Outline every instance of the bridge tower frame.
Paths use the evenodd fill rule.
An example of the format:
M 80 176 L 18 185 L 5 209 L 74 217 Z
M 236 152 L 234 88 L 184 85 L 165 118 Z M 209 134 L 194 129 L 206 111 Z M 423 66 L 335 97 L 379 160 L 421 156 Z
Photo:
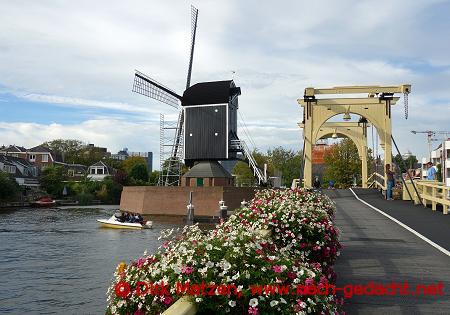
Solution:
M 311 87 L 305 89 L 303 99 L 298 99 L 298 104 L 303 107 L 303 134 L 304 146 L 303 159 L 304 163 L 303 178 L 305 187 L 312 187 L 312 147 L 317 140 L 320 130 L 329 119 L 340 114 L 356 114 L 367 119 L 376 129 L 380 138 L 380 142 L 385 152 L 384 165 L 388 164 L 392 165 L 392 125 L 391 106 L 396 104 L 400 97 L 394 97 L 395 93 L 404 93 L 405 107 L 407 104 L 407 97 L 411 90 L 411 85 L 405 84 L 397 86 L 348 86 L 329 88 L 321 88 L 319 89 Z M 334 95 L 349 94 L 365 94 L 369 95 L 364 98 L 359 97 L 353 98 L 316 98 L 316 95 L 323 95 L 330 94 Z M 385 182 L 387 182 L 386 174 L 385 176 Z

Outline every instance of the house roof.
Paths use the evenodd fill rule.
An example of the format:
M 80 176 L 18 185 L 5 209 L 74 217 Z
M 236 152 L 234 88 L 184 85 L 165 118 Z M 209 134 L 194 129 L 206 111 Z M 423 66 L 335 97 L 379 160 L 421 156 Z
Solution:
M 232 175 L 220 164 L 216 161 L 202 161 L 192 167 L 184 176 L 190 178 L 194 177 L 195 178 L 232 178 Z
M 19 146 L 13 145 L 8 146 L 10 147 L 5 147 L 0 150 L 0 151 L 7 152 L 16 152 L 20 153 L 21 152 L 26 153 L 26 148 Z
M 91 167 L 95 166 L 99 166 L 108 167 L 103 161 L 99 161 L 90 166 Z
M 27 169 L 31 167 L 35 167 L 34 165 L 25 159 L 20 158 L 16 157 L 0 155 L 0 161 L 4 164 L 12 166 L 16 166 L 16 171 L 14 175 L 16 177 L 33 177 L 27 171 L 23 171 L 26 173 L 23 173 L 19 170 L 18 165 L 24 167 L 24 169 Z
M 220 81 L 206 82 L 198 83 L 185 90 L 183 94 L 183 106 L 195 105 L 212 104 L 218 104 L 229 103 L 230 97 L 237 94 L 238 96 L 241 93 L 240 88 L 235 86 L 234 81 L 230 80 L 225 81 Z
M 29 149 L 28 151 L 31 152 L 44 152 L 53 153 L 50 149 L 44 146 L 40 145 L 34 147 Z

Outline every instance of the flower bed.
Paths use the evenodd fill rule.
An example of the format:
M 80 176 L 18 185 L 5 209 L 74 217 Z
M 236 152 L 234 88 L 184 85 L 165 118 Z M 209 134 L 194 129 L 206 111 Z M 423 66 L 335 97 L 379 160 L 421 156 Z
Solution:
M 339 309 L 337 299 L 332 293 L 309 295 L 299 291 L 299 287 L 323 285 L 335 281 L 331 267 L 339 252 L 340 246 L 337 238 L 338 234 L 332 223 L 334 206 L 328 198 L 308 190 L 265 190 L 258 193 L 248 206 L 239 210 L 224 223 L 220 224 L 213 230 L 206 232 L 201 231 L 197 225 L 186 227 L 181 231 L 168 230 L 161 234 L 165 241 L 162 249 L 153 255 L 145 255 L 127 266 L 123 264 L 118 266 L 113 283 L 108 292 L 108 314 L 158 314 L 168 308 L 175 300 L 184 295 L 189 295 L 193 302 L 198 304 L 198 314 L 270 314 L 337 313 Z M 144 286 L 138 282 L 166 285 L 167 289 L 163 294 L 143 294 Z M 127 283 L 131 289 L 128 294 L 116 293 L 117 283 Z M 272 238 L 265 238 L 255 232 L 262 229 L 272 229 Z M 202 283 L 211 286 L 204 290 L 196 284 Z M 209 295 L 215 285 L 222 285 L 214 290 L 215 295 Z M 274 285 L 269 288 L 257 285 Z

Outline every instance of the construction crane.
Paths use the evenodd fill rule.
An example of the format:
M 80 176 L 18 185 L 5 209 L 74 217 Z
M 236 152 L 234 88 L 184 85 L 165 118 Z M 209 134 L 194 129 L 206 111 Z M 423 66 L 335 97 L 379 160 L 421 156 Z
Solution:
M 429 151 L 429 158 L 431 162 L 431 153 L 432 149 L 431 145 L 432 141 L 435 141 L 439 139 L 433 139 L 433 135 L 434 136 L 438 134 L 444 134 L 446 138 L 449 133 L 450 135 L 450 131 L 429 131 L 431 130 L 425 131 L 416 131 L 412 130 L 411 133 L 416 134 L 420 133 L 427 134 L 428 147 Z

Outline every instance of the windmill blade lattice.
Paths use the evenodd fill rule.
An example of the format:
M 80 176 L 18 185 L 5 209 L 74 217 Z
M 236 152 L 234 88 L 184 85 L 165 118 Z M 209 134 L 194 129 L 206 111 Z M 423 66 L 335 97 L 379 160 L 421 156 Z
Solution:
M 149 97 L 169 105 L 177 109 L 179 108 L 181 97 L 171 90 L 153 79 L 136 70 L 134 80 L 133 87 L 132 91 L 139 94 Z

